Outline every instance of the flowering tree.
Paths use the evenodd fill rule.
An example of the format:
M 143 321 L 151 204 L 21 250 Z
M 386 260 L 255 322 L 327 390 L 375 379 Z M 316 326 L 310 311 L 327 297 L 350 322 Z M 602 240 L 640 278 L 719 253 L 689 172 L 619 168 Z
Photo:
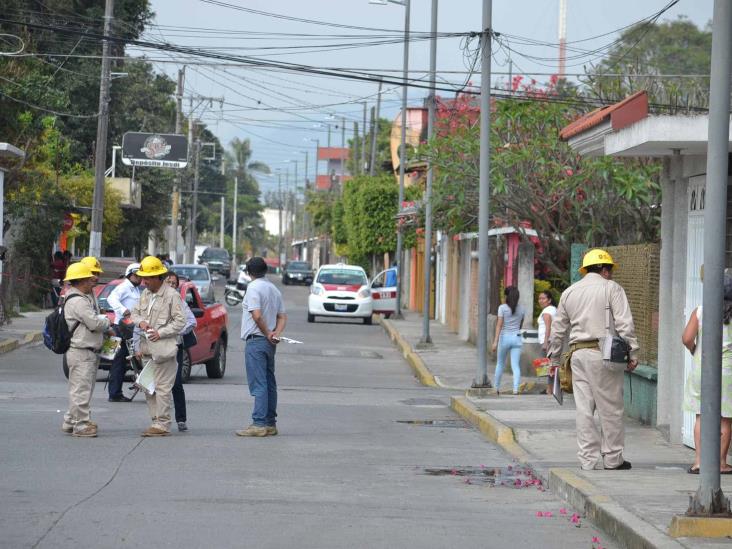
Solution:
M 497 99 L 492 103 L 490 211 L 495 223 L 499 218 L 516 227 L 529 224 L 538 232 L 541 244 L 537 255 L 551 275 L 564 276 L 572 242 L 583 242 L 590 246 L 625 244 L 654 241 L 658 239 L 660 189 L 657 180 L 659 166 L 652 162 L 581 157 L 559 138 L 559 130 L 580 115 L 570 96 L 559 96 L 553 80 L 546 89 L 538 89 L 534 82 L 524 85 L 518 76 L 512 83 L 513 89 L 521 94 L 521 98 Z M 462 96 L 438 107 L 437 136 L 420 151 L 434 163 L 436 171 L 433 208 L 436 228 L 453 233 L 478 230 L 479 137 L 479 111 L 473 98 Z

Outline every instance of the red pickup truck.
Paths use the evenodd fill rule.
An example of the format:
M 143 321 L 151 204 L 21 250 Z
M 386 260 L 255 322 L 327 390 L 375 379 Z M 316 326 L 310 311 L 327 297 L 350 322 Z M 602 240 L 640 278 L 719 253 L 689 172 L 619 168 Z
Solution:
M 183 381 L 188 382 L 191 377 L 192 364 L 205 364 L 207 377 L 218 379 L 224 376 L 226 368 L 226 353 L 228 342 L 228 314 L 224 305 L 217 303 L 206 304 L 202 301 L 194 283 L 182 280 L 179 289 L 181 298 L 186 301 L 197 320 L 197 325 L 195 329 L 197 344 L 185 351 L 182 372 Z M 112 291 L 124 279 L 115 279 L 105 285 L 96 286 L 95 291 L 101 310 L 109 316 L 111 322 L 115 315 L 107 303 L 107 298 Z M 110 366 L 110 361 L 102 359 L 100 363 L 100 369 L 108 370 Z M 64 354 L 63 363 L 63 374 L 68 378 L 68 368 Z

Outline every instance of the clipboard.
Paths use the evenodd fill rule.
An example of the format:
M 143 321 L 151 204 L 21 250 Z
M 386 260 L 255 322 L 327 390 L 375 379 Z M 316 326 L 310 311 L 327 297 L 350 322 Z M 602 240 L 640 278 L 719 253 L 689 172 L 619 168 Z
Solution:
M 152 366 L 153 361 L 149 360 L 144 366 L 141 372 L 137 376 L 134 383 L 134 386 L 143 391 L 148 395 L 154 394 L 155 390 L 155 382 L 153 372 L 154 367 Z
M 554 378 L 554 382 L 553 387 L 552 394 L 556 400 L 560 405 L 563 405 L 563 392 L 561 386 L 560 379 L 560 375 L 559 368 L 556 368 Z

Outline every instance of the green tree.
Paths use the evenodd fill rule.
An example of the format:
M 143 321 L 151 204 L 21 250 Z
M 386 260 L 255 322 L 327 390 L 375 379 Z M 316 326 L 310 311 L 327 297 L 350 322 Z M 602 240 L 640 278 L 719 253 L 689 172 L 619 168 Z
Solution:
M 615 102 L 640 89 L 648 90 L 651 103 L 672 105 L 672 110 L 682 110 L 694 107 L 708 107 L 709 74 L 711 61 L 711 24 L 701 29 L 682 15 L 675 20 L 658 23 L 643 23 L 624 31 L 602 61 L 588 71 L 586 81 L 588 94 L 609 102 Z M 703 75 L 699 77 L 672 76 L 660 78 L 654 75 Z M 600 76 L 604 74 L 623 74 L 623 78 Z

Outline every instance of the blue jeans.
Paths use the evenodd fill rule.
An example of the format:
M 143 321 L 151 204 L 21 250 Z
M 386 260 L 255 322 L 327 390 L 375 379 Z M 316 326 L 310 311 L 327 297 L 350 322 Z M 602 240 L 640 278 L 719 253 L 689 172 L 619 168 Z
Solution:
M 250 394 L 254 397 L 254 407 L 252 415 L 252 423 L 259 427 L 276 425 L 277 387 L 275 377 L 275 346 L 263 337 L 255 337 L 246 341 L 245 354 L 245 366 Z
M 521 336 L 517 333 L 511 333 L 507 334 L 501 333 L 499 339 L 497 350 L 497 362 L 495 372 L 495 388 L 500 391 L 500 383 L 507 355 L 510 351 L 511 368 L 513 373 L 513 392 L 517 393 L 520 383 L 521 374 L 520 367 L 520 359 L 522 348 L 522 341 Z

